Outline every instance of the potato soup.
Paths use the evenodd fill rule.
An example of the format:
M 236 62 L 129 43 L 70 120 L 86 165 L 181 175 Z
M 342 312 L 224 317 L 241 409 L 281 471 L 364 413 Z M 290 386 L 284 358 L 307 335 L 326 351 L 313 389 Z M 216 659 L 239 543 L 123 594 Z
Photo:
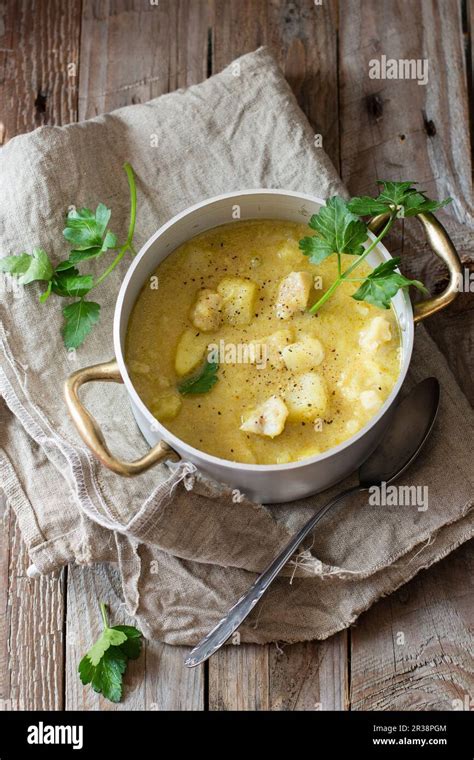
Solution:
M 135 304 L 129 322 L 126 343 L 126 362 L 134 387 L 153 415 L 172 433 L 195 448 L 224 459 L 253 464 L 282 464 L 314 456 L 334 447 L 353 436 L 375 415 L 394 387 L 400 368 L 400 337 L 394 309 L 382 310 L 349 297 L 357 288 L 358 283 L 345 282 L 315 316 L 307 311 L 337 275 L 337 257 L 330 257 L 317 266 L 309 262 L 299 249 L 298 241 L 309 233 L 306 224 L 268 220 L 238 221 L 208 230 L 179 247 L 159 265 L 154 275 L 145 284 Z M 358 270 L 363 277 L 371 271 L 364 261 Z

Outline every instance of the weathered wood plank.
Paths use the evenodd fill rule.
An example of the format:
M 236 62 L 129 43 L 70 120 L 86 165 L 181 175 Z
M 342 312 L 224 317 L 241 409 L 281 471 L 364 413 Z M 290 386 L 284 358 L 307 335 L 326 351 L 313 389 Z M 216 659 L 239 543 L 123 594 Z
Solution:
M 75 121 L 77 112 L 77 74 L 79 47 L 80 13 L 80 0 L 65 3 L 60 0 L 11 0 L 0 7 L 0 100 L 2 107 L 0 130 L 0 145 L 13 136 L 46 124 L 60 124 Z
M 3 519 L 0 571 L 0 594 L 3 613 L 0 628 L 1 643 L 0 710 L 36 710 L 61 709 L 63 705 L 63 660 L 64 646 L 63 633 L 64 611 L 64 572 L 58 572 L 44 578 L 31 579 L 27 577 L 26 570 L 30 563 L 13 512 L 7 511 Z
M 376 4 L 355 2 L 345 5 L 345 11 L 340 16 L 340 56 L 341 144 L 342 176 L 351 191 L 363 192 L 372 191 L 381 171 L 389 171 L 393 179 L 404 179 L 407 168 L 411 168 L 411 177 L 422 183 L 423 187 L 444 197 L 450 195 L 456 200 L 450 212 L 462 221 L 472 220 L 472 197 L 468 105 L 465 56 L 461 26 L 461 6 L 458 0 L 423 0 L 409 22 L 407 18 L 407 7 L 403 0 L 392 0 Z M 380 60 L 383 55 L 388 59 L 414 59 L 426 68 L 427 84 L 419 84 L 414 78 L 370 78 L 369 71 L 372 60 Z
M 269 710 L 271 702 L 269 676 L 269 646 L 245 644 L 241 645 L 228 645 L 215 654 L 209 661 L 209 710 L 214 711 L 236 710 L 240 711 Z
M 184 661 L 191 648 L 179 647 L 174 647 L 154 641 L 148 641 L 146 645 L 146 689 L 145 694 L 147 710 L 160 710 L 201 711 L 205 708 L 205 674 L 206 664 L 190 670 L 184 667 Z
M 338 97 L 337 70 L 337 4 L 332 0 L 327 0 L 321 5 L 317 5 L 311 0 L 297 0 L 289 3 L 276 0 L 256 3 L 251 0 L 213 0 L 213 72 L 219 71 L 237 57 L 253 50 L 262 45 L 266 45 L 277 60 L 315 131 L 323 136 L 325 149 L 335 164 L 339 166 Z
M 83 8 L 80 64 L 79 119 L 85 119 L 128 105 L 143 102 L 178 88 L 198 82 L 207 77 L 208 27 L 207 4 L 188 0 L 177 3 L 172 0 L 162 0 L 156 5 L 138 0 L 125 4 L 117 0 L 112 0 L 105 4 L 97 0 L 84 0 Z
M 348 706 L 347 632 L 343 632 L 324 642 L 305 642 L 298 644 L 272 644 L 265 646 L 243 644 L 238 646 L 228 645 L 209 660 L 209 710 L 238 710 L 309 711 L 346 710 Z
M 331 710 L 342 711 L 348 709 L 348 661 L 347 657 L 348 633 L 344 631 L 323 642 L 307 642 L 278 647 L 274 645 L 270 645 L 270 710 L 327 711 Z
M 473 586 L 471 582 L 474 565 L 474 548 L 471 542 L 428 570 L 422 572 L 412 581 L 365 613 L 352 631 L 352 684 L 351 694 L 352 710 L 451 710 L 455 708 L 454 700 L 469 700 L 474 685 L 474 660 L 472 654 L 472 626 L 474 622 Z
M 56 0 L 25 0 L 18 2 L 13 1 L 2 4 L 0 11 L 0 101 L 2 105 L 0 129 L 0 145 L 14 136 L 45 124 L 59 124 L 75 120 L 77 112 L 77 70 L 80 27 L 80 1 L 74 0 L 66 4 Z M 63 705 L 63 673 L 64 571 L 44 578 L 30 579 L 25 574 L 30 563 L 14 517 L 11 513 L 6 516 L 5 528 L 0 539 L 0 592 L 3 610 L 1 637 L 2 645 L 0 684 L 1 707 L 8 709 L 61 709 Z

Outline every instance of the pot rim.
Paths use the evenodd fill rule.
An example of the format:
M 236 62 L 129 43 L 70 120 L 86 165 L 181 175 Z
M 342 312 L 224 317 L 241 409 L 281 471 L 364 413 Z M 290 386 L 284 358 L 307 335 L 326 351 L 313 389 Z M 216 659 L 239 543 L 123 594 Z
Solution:
M 261 194 L 288 196 L 326 206 L 326 201 L 316 196 L 289 190 L 260 188 L 233 191 L 212 197 L 188 207 L 163 224 L 142 246 L 131 263 L 122 282 L 116 301 L 113 324 L 113 339 L 115 355 L 124 384 L 132 401 L 149 423 L 170 446 L 190 456 L 192 460 L 200 459 L 227 469 L 255 472 L 291 471 L 306 467 L 339 454 L 363 437 L 384 415 L 395 401 L 405 379 L 411 360 L 414 341 L 414 330 L 413 309 L 407 290 L 401 291 L 406 319 L 406 325 L 402 339 L 404 346 L 404 357 L 397 380 L 389 395 L 376 414 L 357 433 L 338 445 L 311 457 L 283 464 L 256 464 L 236 462 L 211 455 L 192 446 L 176 436 L 153 416 L 135 389 L 128 372 L 125 362 L 121 338 L 121 326 L 122 312 L 128 287 L 138 265 L 158 238 L 162 236 L 164 232 L 190 214 L 219 201 Z M 379 242 L 377 249 L 385 260 L 393 258 L 385 246 Z M 369 238 L 375 240 L 375 235 L 369 231 Z M 174 248 L 167 255 L 173 254 Z

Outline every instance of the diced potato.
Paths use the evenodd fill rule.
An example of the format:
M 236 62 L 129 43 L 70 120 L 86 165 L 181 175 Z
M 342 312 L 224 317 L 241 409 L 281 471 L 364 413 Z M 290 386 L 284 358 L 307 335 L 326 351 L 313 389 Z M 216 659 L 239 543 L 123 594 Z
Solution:
M 288 419 L 291 421 L 309 421 L 313 420 L 317 417 L 322 416 L 328 404 L 328 396 L 324 380 L 317 372 L 307 372 L 298 375 L 290 382 L 285 395 L 285 400 L 289 413 Z
M 336 384 L 344 397 L 350 401 L 358 400 L 360 393 L 364 390 L 385 388 L 390 378 L 375 361 L 368 358 L 364 358 L 363 362 L 357 363 L 342 372 Z
M 378 316 L 373 318 L 367 328 L 359 333 L 359 344 L 362 348 L 371 352 L 375 352 L 382 343 L 390 341 L 392 336 L 389 322 L 384 317 Z
M 176 373 L 180 376 L 185 375 L 196 369 L 203 359 L 209 340 L 207 336 L 191 329 L 186 329 L 181 336 L 177 346 L 175 360 L 175 367 Z
M 278 294 L 276 307 L 277 311 L 277 317 L 281 319 L 287 319 L 293 314 L 299 311 L 304 311 L 307 305 L 309 295 L 312 285 L 312 276 L 309 272 L 303 271 L 298 272 L 296 271 L 291 273 L 281 281 Z
M 180 410 L 182 404 L 182 400 L 177 392 L 172 391 L 155 399 L 151 407 L 151 411 L 155 418 L 161 421 L 171 420 L 171 419 L 175 418 Z
M 364 390 L 360 395 L 360 402 L 363 408 L 370 411 L 374 411 L 379 408 L 382 404 L 382 399 L 380 395 L 377 391 L 373 390 Z
M 253 341 L 251 345 L 254 347 L 255 355 L 255 362 L 264 367 L 268 364 L 275 368 L 280 368 L 284 367 L 282 355 L 283 349 L 293 342 L 294 334 L 291 329 L 282 329 L 258 341 Z
M 217 287 L 217 292 L 222 298 L 222 314 L 225 321 L 233 325 L 245 325 L 250 324 L 254 313 L 256 299 L 258 288 L 257 284 L 251 280 L 237 277 L 228 277 L 221 280 Z
M 222 298 L 220 294 L 210 289 L 201 289 L 198 294 L 197 299 L 190 313 L 190 318 L 193 324 L 197 329 L 206 332 L 216 331 L 220 327 L 222 320 Z
M 297 372 L 313 369 L 323 361 L 324 357 L 324 349 L 320 341 L 316 338 L 305 336 L 299 341 L 286 346 L 281 352 L 283 361 L 286 367 L 290 370 Z
M 273 395 L 255 410 L 243 423 L 240 428 L 243 431 L 273 438 L 278 435 L 283 431 L 288 414 L 288 410 L 283 400 L 279 396 Z

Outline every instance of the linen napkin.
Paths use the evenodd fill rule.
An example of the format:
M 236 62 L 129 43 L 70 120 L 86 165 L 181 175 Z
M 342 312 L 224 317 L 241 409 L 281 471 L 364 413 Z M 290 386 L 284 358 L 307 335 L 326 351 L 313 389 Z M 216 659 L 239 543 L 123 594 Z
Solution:
M 102 467 L 84 448 L 67 415 L 62 398 L 63 378 L 79 367 L 106 360 L 112 357 L 112 320 L 114 303 L 126 266 L 114 271 L 100 291 L 101 321 L 78 352 L 67 352 L 61 343 L 61 307 L 53 301 L 39 305 L 37 286 L 21 289 L 6 275 L 0 283 L 0 483 L 8 504 L 15 512 L 32 561 L 30 574 L 48 573 L 67 563 L 117 562 L 128 611 L 136 615 L 145 633 L 173 644 L 193 644 L 210 629 L 309 515 L 348 482 L 303 501 L 271 507 L 232 500 L 230 490 L 202 477 L 191 463 L 163 464 L 133 479 L 123 479 Z M 128 221 L 128 193 L 122 164 L 129 160 L 138 176 L 137 248 L 172 215 L 209 196 L 245 188 L 286 188 L 325 197 L 346 191 L 322 148 L 315 145 L 313 132 L 274 60 L 261 48 L 199 85 L 78 124 L 61 127 L 44 127 L 10 141 L 0 154 L 0 170 L 5 188 L 0 204 L 1 256 L 42 246 L 56 262 L 66 251 L 61 232 L 68 205 L 95 207 L 100 200 L 112 209 L 112 229 L 124 238 Z M 472 473 L 473 415 L 468 404 L 436 346 L 420 326 L 406 389 L 423 378 L 435 374 L 441 382 L 442 402 L 436 428 L 424 454 L 407 474 L 407 483 L 428 487 L 428 508 L 372 506 L 366 498 L 347 501 L 321 523 L 310 543 L 300 549 L 240 631 L 241 641 L 260 642 L 324 638 L 352 623 L 362 611 L 472 536 L 473 477 Z M 83 389 L 85 403 L 99 421 L 114 453 L 133 459 L 147 449 L 135 424 L 123 386 L 96 384 Z

